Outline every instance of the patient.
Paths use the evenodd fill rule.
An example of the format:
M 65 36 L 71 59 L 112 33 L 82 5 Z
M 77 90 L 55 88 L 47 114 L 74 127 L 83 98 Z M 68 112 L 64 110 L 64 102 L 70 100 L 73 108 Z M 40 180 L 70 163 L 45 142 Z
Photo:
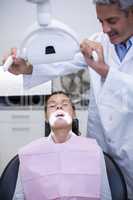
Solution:
M 20 164 L 18 178 L 15 191 L 13 200 L 46 200 L 50 199 L 63 200 L 101 200 L 111 200 L 111 195 L 107 177 L 106 172 L 105 164 L 103 154 L 100 148 L 94 139 L 89 139 L 81 136 L 77 136 L 72 130 L 72 122 L 75 117 L 75 109 L 69 97 L 65 93 L 61 92 L 57 92 L 47 97 L 45 105 L 46 105 L 45 111 L 46 113 L 46 118 L 50 125 L 51 131 L 49 136 L 44 138 L 44 137 L 32 142 L 21 149 L 20 148 L 19 154 Z

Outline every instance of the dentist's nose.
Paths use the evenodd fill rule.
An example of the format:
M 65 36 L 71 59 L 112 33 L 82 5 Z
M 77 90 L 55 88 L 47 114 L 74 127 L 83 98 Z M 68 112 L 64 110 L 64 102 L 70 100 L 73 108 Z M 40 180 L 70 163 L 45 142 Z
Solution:
M 109 33 L 111 30 L 111 28 L 108 23 L 105 22 L 102 24 L 102 28 L 104 33 Z

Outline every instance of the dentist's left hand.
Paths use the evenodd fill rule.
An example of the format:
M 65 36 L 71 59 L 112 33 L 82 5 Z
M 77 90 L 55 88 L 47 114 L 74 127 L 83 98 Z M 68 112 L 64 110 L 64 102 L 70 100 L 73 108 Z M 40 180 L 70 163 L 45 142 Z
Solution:
M 9 67 L 8 71 L 13 74 L 15 75 L 26 74 L 32 74 L 32 67 L 33 69 L 32 65 L 23 59 L 16 56 L 17 54 L 17 49 L 15 48 L 13 48 L 9 51 L 11 51 L 10 54 L 5 55 L 3 58 L 3 64 L 4 64 L 8 57 L 11 56 L 12 56 L 13 62 L 13 64 Z
M 80 45 L 80 49 L 86 61 L 86 62 L 89 66 L 90 67 L 96 71 L 101 77 L 106 78 L 107 74 L 108 74 L 109 68 L 106 64 L 104 60 L 103 48 L 101 44 L 93 41 L 87 40 L 89 39 L 84 39 L 82 43 Z M 95 51 L 98 57 L 98 59 L 96 62 L 93 58 L 92 60 L 92 52 Z

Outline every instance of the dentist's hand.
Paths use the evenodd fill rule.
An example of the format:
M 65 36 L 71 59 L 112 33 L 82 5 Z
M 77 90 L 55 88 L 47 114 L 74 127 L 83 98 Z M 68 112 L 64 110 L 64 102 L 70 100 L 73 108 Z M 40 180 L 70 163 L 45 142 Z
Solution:
M 87 40 L 89 39 L 84 39 L 82 43 L 80 45 L 81 52 L 83 53 L 85 59 L 87 64 L 92 68 L 100 75 L 104 78 L 106 78 L 107 75 L 109 70 L 108 66 L 105 64 L 103 52 L 103 48 L 101 44 L 93 41 Z M 92 52 L 95 51 L 97 53 L 98 59 L 97 61 L 93 60 L 92 57 Z
M 32 65 L 27 62 L 23 59 L 18 57 L 17 59 L 17 50 L 16 48 L 12 48 L 11 51 L 11 53 L 7 55 L 6 54 L 3 58 L 3 64 L 5 63 L 9 56 L 12 56 L 13 62 L 13 64 L 9 67 L 8 71 L 13 74 L 15 75 L 26 74 L 32 74 L 32 67 L 33 69 Z

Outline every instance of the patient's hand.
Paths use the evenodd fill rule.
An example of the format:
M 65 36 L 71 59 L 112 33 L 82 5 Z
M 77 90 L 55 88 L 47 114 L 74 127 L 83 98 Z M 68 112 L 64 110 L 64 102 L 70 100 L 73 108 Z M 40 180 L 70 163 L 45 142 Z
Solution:
M 5 55 L 3 58 L 3 64 L 4 64 L 8 57 L 11 55 L 13 59 L 13 64 L 9 67 L 8 71 L 13 74 L 15 75 L 26 74 L 32 74 L 32 67 L 33 69 L 32 65 L 23 59 L 18 57 L 16 57 L 17 51 L 17 49 L 16 48 L 12 48 L 10 54 Z

